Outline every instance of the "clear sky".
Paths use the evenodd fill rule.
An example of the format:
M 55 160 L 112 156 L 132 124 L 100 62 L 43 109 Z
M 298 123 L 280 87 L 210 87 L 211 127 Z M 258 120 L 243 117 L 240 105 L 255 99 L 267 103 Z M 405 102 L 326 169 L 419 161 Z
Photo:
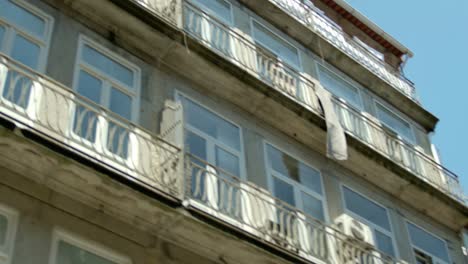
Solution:
M 409 60 L 405 70 L 406 76 L 416 84 L 417 91 L 425 108 L 436 115 L 440 120 L 432 138 L 439 151 L 444 165 L 458 175 L 466 193 L 468 193 L 468 0 L 346 0 L 349 4 L 366 16 L 407 47 L 416 55 Z

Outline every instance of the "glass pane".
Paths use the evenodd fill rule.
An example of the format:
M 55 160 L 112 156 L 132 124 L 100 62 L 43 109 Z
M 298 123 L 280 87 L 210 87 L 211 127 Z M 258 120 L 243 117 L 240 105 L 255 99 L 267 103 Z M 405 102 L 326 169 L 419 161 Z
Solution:
M 198 199 L 202 198 L 205 193 L 205 176 L 207 167 L 206 164 L 196 158 L 206 161 L 207 157 L 206 141 L 202 138 L 195 134 L 189 131 L 186 131 L 185 146 L 188 148 L 187 151 L 196 157 L 191 157 L 191 161 L 194 165 L 192 170 L 191 177 L 191 188 L 193 197 Z
M 73 130 L 73 132 L 77 135 L 90 142 L 95 142 L 96 138 L 96 133 L 98 121 L 98 117 L 96 113 L 91 109 L 87 106 L 83 105 L 77 105 L 75 112 Z
M 344 196 L 345 200 L 346 208 L 352 212 L 373 223 L 391 232 L 387 213 L 386 209 L 369 200 L 358 194 L 345 187 L 344 190 Z
M 322 194 L 321 177 L 319 171 L 318 171 L 307 166 L 302 163 L 300 163 L 299 170 L 300 178 L 300 182 L 305 186 L 319 194 Z
M 273 177 L 274 191 L 274 193 L 275 197 L 293 206 L 295 206 L 295 202 L 293 186 L 281 180 L 276 177 Z
M 268 144 L 267 147 L 267 153 L 269 162 L 271 167 L 276 171 L 287 177 L 288 177 L 298 182 L 300 181 L 299 176 L 299 162 L 288 155 L 283 153 L 277 149 L 272 146 Z
M 412 142 L 413 141 L 413 137 L 409 123 L 408 123 L 390 111 L 383 107 L 378 104 L 377 105 L 378 113 L 379 117 L 382 122 L 401 136 L 408 140 Z
M 82 53 L 82 59 L 89 64 L 97 68 L 111 77 L 125 84 L 130 88 L 133 88 L 134 84 L 134 75 L 133 71 L 119 63 L 109 58 L 93 48 L 87 45 L 84 45 Z
M 408 222 L 408 229 L 411 239 L 413 245 L 431 254 L 436 257 L 445 261 L 448 263 L 449 262 L 449 258 L 446 245 L 442 240 L 428 233 L 416 226 Z
M 116 264 L 116 263 L 95 254 L 88 251 L 75 246 L 61 240 L 58 245 L 58 249 L 57 253 L 56 264 Z
M 240 176 L 240 169 L 239 158 L 236 156 L 218 147 L 216 147 L 216 165 L 222 169 L 234 175 L 235 176 Z
M 129 134 L 129 131 L 125 128 L 115 123 L 110 122 L 109 124 L 108 137 L 108 144 L 107 146 L 108 150 L 117 155 L 125 159 L 128 157 Z
M 80 70 L 79 80 L 78 84 L 78 88 L 77 90 L 79 94 L 85 97 L 98 104 L 102 103 L 101 102 L 102 88 L 102 81 L 86 72 L 82 70 Z
M 299 64 L 299 59 L 297 49 L 280 38 L 261 25 L 254 21 L 253 25 L 253 29 L 255 40 L 261 43 L 265 47 L 269 49 L 276 54 L 280 58 L 288 63 L 293 66 L 299 67 L 300 63 Z
M 32 80 L 28 77 L 12 70 L 10 70 L 7 75 L 6 79 L 3 93 L 3 97 L 7 100 L 25 109 L 29 104 L 30 97 L 31 91 L 33 84 Z
M 124 93 L 114 88 L 111 89 L 110 106 L 110 110 L 119 115 L 129 120 L 131 119 L 131 115 L 132 101 L 131 97 Z
M 184 112 L 186 117 L 187 123 L 214 138 L 235 149 L 240 151 L 240 131 L 238 127 L 214 114 L 206 109 L 200 106 L 187 98 L 183 98 Z
M 308 214 L 318 219 L 323 221 L 325 220 L 322 203 L 320 200 L 307 194 L 303 192 L 302 191 L 303 210 Z
M 378 231 L 375 231 L 376 240 L 377 244 L 377 248 L 383 252 L 390 256 L 395 256 L 395 254 L 393 246 L 391 237 L 388 236 Z
M 19 35 L 16 35 L 14 42 L 13 49 L 11 56 L 16 60 L 28 66 L 33 69 L 38 69 L 38 64 L 40 52 L 40 46 L 34 43 Z
M 207 161 L 207 157 L 206 140 L 199 136 L 189 131 L 186 131 L 186 147 L 188 147 L 188 152 L 197 157 L 201 159 Z
M 277 149 L 269 144 L 267 146 L 267 153 L 269 162 L 271 167 L 276 171 L 282 174 L 283 176 L 288 177 L 296 181 L 301 183 L 305 186 L 321 195 L 322 193 L 321 184 L 321 180 L 319 172 L 309 167 Z
M 4 28 L 6 27 L 0 26 L 0 51 L 3 50 L 3 38 L 5 34 L 6 29 Z
M 45 21 L 39 17 L 35 15 L 21 7 L 15 4 L 10 1 L 4 0 L 0 0 L 0 16 L 4 18 L 13 24 L 32 33 L 41 38 L 44 38 L 45 28 Z
M 5 245 L 7 236 L 8 221 L 6 217 L 2 215 L 0 215 L 0 249 Z
M 229 3 L 223 0 L 194 0 L 194 1 L 199 3 L 199 4 L 203 5 L 204 9 L 206 8 L 219 19 L 228 24 L 232 23 L 231 22 L 231 11 Z
M 352 105 L 356 107 L 360 107 L 359 93 L 357 89 L 339 78 L 337 75 L 331 73 L 324 69 L 320 69 L 320 80 L 325 88 L 329 91 L 336 96 L 341 98 L 348 102 Z

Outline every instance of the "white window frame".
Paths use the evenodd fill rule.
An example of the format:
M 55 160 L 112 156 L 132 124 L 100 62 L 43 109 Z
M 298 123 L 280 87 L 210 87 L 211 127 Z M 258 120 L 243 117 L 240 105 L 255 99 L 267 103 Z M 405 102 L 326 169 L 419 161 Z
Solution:
M 256 23 L 263 27 L 270 33 L 274 36 L 278 38 L 288 44 L 296 50 L 296 52 L 298 60 L 298 65 L 291 64 L 287 62 L 282 58 L 276 52 L 272 50 L 264 44 L 261 44 L 262 48 L 263 48 L 275 55 L 278 60 L 281 64 L 285 64 L 294 69 L 300 72 L 302 72 L 303 67 L 302 64 L 302 60 L 299 48 L 295 45 L 283 37 L 273 31 L 270 26 L 266 25 L 266 24 L 259 21 L 258 19 L 251 17 L 250 20 L 250 31 L 252 37 L 255 42 L 262 43 L 262 42 L 257 39 L 255 35 L 254 24 L 255 23 Z
M 131 117 L 129 121 L 136 122 L 139 116 L 140 99 L 141 85 L 141 69 L 133 63 L 112 51 L 101 44 L 82 34 L 80 34 L 78 41 L 78 47 L 74 66 L 73 85 L 73 90 L 77 92 L 80 70 L 84 70 L 89 74 L 103 81 L 103 89 L 111 89 L 111 83 L 108 79 L 112 79 L 112 83 L 115 83 L 118 87 L 113 87 L 116 89 L 131 97 L 132 99 Z M 129 87 L 93 66 L 81 60 L 82 50 L 85 45 L 89 46 L 110 59 L 111 59 L 133 71 L 134 75 L 134 82 L 133 87 Z M 110 94 L 109 92 L 107 97 L 104 96 L 98 104 L 104 107 L 109 107 Z M 133 95 L 131 90 L 126 88 L 134 88 Z
M 416 255 L 414 251 L 414 249 L 415 249 L 425 254 L 430 257 L 434 260 L 436 260 L 440 263 L 448 264 L 453 263 L 449 248 L 448 247 L 446 240 L 443 239 L 417 224 L 412 221 L 405 219 L 405 225 L 407 234 L 409 239 L 411 250 L 411 254 L 413 258 L 413 260 L 416 264 Z M 425 232 L 429 234 L 443 242 L 444 245 L 449 259 L 449 262 L 444 262 L 446 261 L 442 260 L 428 252 L 414 245 L 413 244 L 411 235 L 408 228 L 409 224 L 411 224 L 415 226 Z
M 353 217 L 367 225 L 372 229 L 373 238 L 375 242 L 375 246 L 377 249 L 377 241 L 375 232 L 376 230 L 381 233 L 391 238 L 395 256 L 393 257 L 398 258 L 400 256 L 398 247 L 394 233 L 394 228 L 391 220 L 389 208 L 385 206 L 380 203 L 375 201 L 374 199 L 370 199 L 368 196 L 345 184 L 341 183 L 340 185 L 341 197 L 341 201 L 343 206 L 344 212 L 348 215 Z M 358 214 L 353 212 L 347 208 L 346 200 L 344 194 L 344 189 L 346 188 L 359 195 L 371 202 L 385 209 L 387 213 L 387 217 L 390 227 L 390 231 L 371 222 L 363 217 L 359 216 Z
M 206 162 L 216 167 L 216 159 L 215 146 L 220 146 L 224 150 L 231 154 L 236 155 L 239 159 L 239 171 L 240 175 L 237 176 L 246 181 L 245 154 L 242 128 L 240 125 L 226 117 L 216 111 L 190 96 L 182 92 L 176 90 L 175 95 L 176 100 L 182 104 L 181 97 L 183 97 L 191 101 L 227 122 L 237 127 L 239 130 L 240 149 L 238 150 L 235 149 L 216 139 L 202 131 L 188 124 L 187 120 L 184 120 L 184 142 L 185 140 L 185 130 L 188 130 L 192 133 L 206 140 L 207 146 L 207 157 Z
M 355 105 L 351 102 L 350 102 L 346 99 L 341 97 L 333 92 L 333 91 L 328 90 L 325 86 L 324 88 L 335 96 L 338 100 L 342 102 L 348 107 L 350 107 L 360 111 L 363 111 L 364 106 L 363 101 L 361 88 L 354 84 L 346 78 L 341 75 L 342 74 L 335 72 L 337 71 L 327 66 L 320 63 L 316 63 L 316 72 L 319 80 L 321 83 L 323 73 L 321 71 L 325 71 L 331 74 L 330 75 L 334 76 L 339 80 L 337 81 L 341 81 L 355 89 L 356 89 L 357 93 L 358 100 L 357 105 Z
M 376 113 L 376 116 L 379 121 L 383 125 L 388 129 L 389 129 L 395 133 L 398 137 L 400 139 L 408 143 L 413 146 L 417 146 L 416 141 L 416 137 L 412 123 L 405 118 L 400 114 L 383 103 L 374 98 L 374 105 Z M 379 107 L 381 107 L 385 109 L 393 114 L 409 125 L 411 138 L 408 138 L 397 131 L 396 131 L 384 122 L 383 122 L 381 118 L 380 119 Z
M 58 247 L 60 240 L 65 242 L 88 252 L 92 253 L 117 264 L 131 264 L 132 262 L 130 258 L 126 256 L 120 254 L 102 245 L 86 239 L 60 228 L 55 227 L 53 231 L 52 240 L 52 245 L 49 260 L 49 264 L 56 264 L 58 251 Z
M 220 15 L 215 12 L 209 7 L 205 5 L 197 0 L 187 0 L 191 3 L 197 7 L 202 9 L 203 11 L 216 18 L 219 22 L 226 23 L 227 23 L 227 26 L 233 26 L 234 22 L 234 16 L 233 7 L 231 2 L 226 0 L 217 0 L 219 1 L 227 3 L 229 5 L 230 13 L 230 17 L 231 18 L 227 19 L 220 17 Z M 206 18 L 204 19 L 208 19 L 210 18 Z
M 7 221 L 7 227 L 5 241 L 5 247 L 0 249 L 0 264 L 10 264 L 12 260 L 15 242 L 19 217 L 19 212 L 14 209 L 0 203 L 0 215 L 6 217 Z
M 265 168 L 267 175 L 267 181 L 268 189 L 275 198 L 274 191 L 274 184 L 273 177 L 276 177 L 281 180 L 292 186 L 293 188 L 296 205 L 290 205 L 303 211 L 304 206 L 302 201 L 301 192 L 303 192 L 321 201 L 324 215 L 324 220 L 328 224 L 329 220 L 328 208 L 326 190 L 325 192 L 323 177 L 321 171 L 314 166 L 312 166 L 307 162 L 300 159 L 295 156 L 271 143 L 266 140 L 263 140 L 263 144 L 264 160 Z M 268 145 L 272 146 L 284 154 L 288 155 L 293 158 L 307 166 L 319 172 L 319 175 L 321 183 L 322 195 L 319 194 L 300 183 L 280 173 L 275 171 L 270 164 L 267 151 Z M 320 220 L 315 216 L 310 216 L 315 219 Z
M 83 148 L 82 144 L 94 150 L 88 154 L 95 155 L 95 150 L 103 150 L 107 155 L 127 164 L 130 167 L 135 166 L 131 160 L 135 158 L 131 154 L 132 148 L 137 146 L 133 142 L 134 138 L 130 130 L 128 141 L 128 154 L 126 158 L 117 155 L 107 147 L 108 134 L 109 126 L 108 117 L 112 117 L 110 120 L 118 125 L 121 120 L 125 120 L 129 122 L 137 123 L 139 114 L 141 85 L 141 71 L 139 67 L 112 51 L 88 37 L 80 33 L 78 40 L 78 47 L 75 60 L 73 82 L 73 91 L 79 95 L 78 90 L 77 91 L 81 68 L 89 74 L 97 78 L 103 82 L 102 90 L 107 87 L 108 91 L 104 92 L 106 96 L 101 96 L 101 101 L 97 103 L 99 107 L 106 108 L 106 112 L 99 111 L 99 108 L 93 109 L 97 111 L 96 129 L 96 138 L 94 142 L 88 141 L 74 131 L 74 127 L 76 115 L 76 107 L 70 107 L 69 115 L 73 118 L 69 123 L 70 135 L 78 142 L 75 146 L 88 153 L 90 151 Z M 82 51 L 85 44 L 108 58 L 114 60 L 118 63 L 132 70 L 134 75 L 134 84 L 132 88 L 124 84 L 93 66 L 81 60 Z M 123 92 L 124 94 L 129 95 L 129 91 L 121 91 L 124 89 L 134 89 L 133 95 L 130 95 L 132 99 L 131 119 L 128 120 L 109 110 L 110 102 L 110 98 L 111 84 L 116 89 Z M 128 126 L 124 123 L 120 123 L 124 127 Z M 85 101 L 83 105 L 88 105 Z M 100 138 L 99 135 L 105 135 Z M 115 87 L 116 85 L 122 87 Z
M 0 44 L 0 49 L 3 43 L 4 45 L 4 48 L 0 50 L 2 52 L 9 55 L 11 53 L 13 46 L 12 47 L 13 36 L 20 35 L 25 38 L 36 44 L 40 47 L 40 54 L 38 60 L 38 66 L 36 70 L 44 74 L 47 62 L 53 29 L 54 21 L 53 17 L 49 15 L 37 7 L 23 0 L 9 0 L 13 3 L 44 20 L 45 25 L 44 40 L 38 38 L 31 33 L 15 25 L 0 17 L 0 25 L 3 25 L 6 29 L 3 41 L 5 42 Z

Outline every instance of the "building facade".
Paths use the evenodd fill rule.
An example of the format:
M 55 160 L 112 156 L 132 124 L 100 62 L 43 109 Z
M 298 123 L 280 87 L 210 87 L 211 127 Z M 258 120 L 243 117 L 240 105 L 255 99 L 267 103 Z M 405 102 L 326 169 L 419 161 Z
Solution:
M 426 263 L 437 264 L 466 263 L 464 244 L 467 240 L 468 204 L 457 176 L 441 164 L 429 136 L 439 120 L 420 104 L 413 84 L 402 75 L 402 68 L 412 52 L 341 0 L 0 0 L 0 264 L 39 263 L 57 264 L 132 263 L 361 263 Z

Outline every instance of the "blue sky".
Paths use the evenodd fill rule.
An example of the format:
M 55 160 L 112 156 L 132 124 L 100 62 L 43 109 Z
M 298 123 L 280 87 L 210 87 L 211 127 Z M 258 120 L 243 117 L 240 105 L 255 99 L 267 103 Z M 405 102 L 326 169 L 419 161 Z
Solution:
M 432 138 L 438 149 L 444 165 L 458 175 L 466 193 L 468 193 L 468 156 L 466 152 L 468 147 L 468 0 L 373 0 L 346 0 L 349 4 L 369 18 L 391 35 L 414 52 L 415 56 L 410 59 L 405 69 L 406 76 L 416 84 L 417 91 L 425 108 L 436 115 L 441 120 L 437 126 L 436 131 Z

